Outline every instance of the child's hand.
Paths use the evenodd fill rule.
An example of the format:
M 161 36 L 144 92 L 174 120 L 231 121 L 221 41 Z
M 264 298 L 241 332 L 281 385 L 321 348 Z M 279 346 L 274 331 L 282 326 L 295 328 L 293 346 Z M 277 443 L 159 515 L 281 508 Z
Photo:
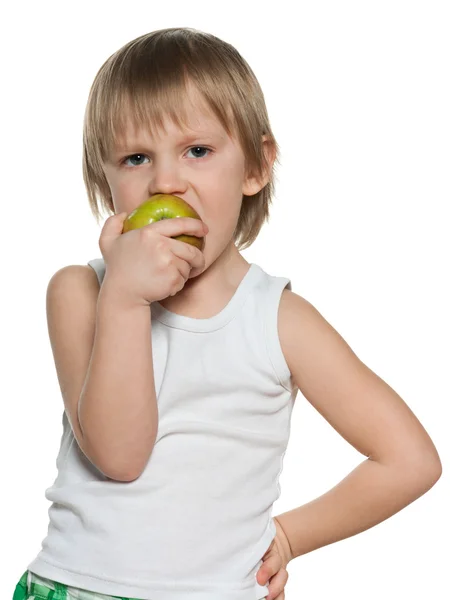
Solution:
M 182 289 L 189 278 L 202 272 L 205 267 L 204 253 L 192 245 L 174 238 L 179 235 L 186 234 L 202 237 L 206 231 L 201 220 L 187 217 L 164 219 L 138 229 L 122 233 L 126 212 L 109 217 L 104 225 L 98 242 L 107 268 L 103 287 L 113 287 L 116 298 L 120 298 L 125 306 L 144 305 L 175 295 Z
M 269 592 L 265 600 L 285 600 L 284 590 L 288 577 L 288 573 L 286 569 L 287 564 L 292 560 L 291 552 L 288 541 L 283 531 L 276 518 L 274 518 L 277 533 L 271 544 L 262 558 L 263 563 L 257 573 L 257 580 L 260 585 L 268 585 Z

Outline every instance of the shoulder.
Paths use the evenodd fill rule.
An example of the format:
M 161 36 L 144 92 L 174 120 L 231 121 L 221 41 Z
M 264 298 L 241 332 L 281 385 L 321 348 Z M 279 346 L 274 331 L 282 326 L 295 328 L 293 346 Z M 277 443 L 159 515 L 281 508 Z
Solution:
M 84 280 L 90 282 L 99 281 L 93 268 L 88 265 L 76 265 L 68 265 L 61 268 L 53 274 L 49 282 L 53 284 L 60 284 L 75 280 Z
M 97 296 L 100 288 L 96 272 L 88 265 L 68 265 L 61 268 L 53 274 L 49 281 L 47 288 L 47 300 L 63 296 L 70 296 L 74 298 L 82 294 L 84 295 Z
M 302 332 L 306 333 L 306 328 L 313 318 L 317 325 L 320 321 L 324 325 L 329 324 L 310 301 L 286 288 L 284 288 L 280 299 L 279 312 L 279 331 L 287 344 L 292 335 L 299 333 L 294 331 L 292 325 L 302 328 Z
M 278 330 L 281 347 L 288 366 L 294 380 L 298 387 L 305 383 L 317 367 L 318 363 L 333 362 L 344 356 L 357 360 L 356 356 L 350 347 L 341 336 L 312 303 L 303 297 L 285 288 L 282 293 L 280 300 L 278 320 Z
M 278 314 L 278 331 L 280 343 L 287 365 L 297 386 L 299 386 L 298 375 L 296 370 L 294 357 L 298 355 L 298 346 L 300 338 L 305 340 L 305 324 L 312 306 L 306 299 L 285 287 L 281 295 Z
M 48 284 L 46 296 L 46 309 L 48 328 L 52 346 L 63 346 L 65 342 L 59 340 L 78 340 L 79 335 L 91 334 L 92 329 L 95 325 L 96 310 L 100 286 L 95 271 L 87 265 L 69 265 L 58 270 L 51 278 Z

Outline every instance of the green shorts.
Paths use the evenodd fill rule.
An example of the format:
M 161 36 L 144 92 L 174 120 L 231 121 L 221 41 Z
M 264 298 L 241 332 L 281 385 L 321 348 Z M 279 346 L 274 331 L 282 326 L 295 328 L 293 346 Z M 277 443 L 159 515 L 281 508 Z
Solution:
M 28 571 L 24 572 L 16 586 L 12 600 L 109 600 L 140 600 L 138 599 L 126 598 L 115 596 L 106 595 L 66 585 L 47 579 L 41 577 Z

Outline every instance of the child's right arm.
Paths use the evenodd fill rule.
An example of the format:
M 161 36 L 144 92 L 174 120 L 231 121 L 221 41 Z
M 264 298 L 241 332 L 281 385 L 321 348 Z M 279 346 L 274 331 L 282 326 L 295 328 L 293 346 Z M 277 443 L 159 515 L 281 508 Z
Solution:
M 61 269 L 51 277 L 47 292 L 47 315 L 49 334 L 57 373 L 67 415 L 77 441 L 82 451 L 95 466 L 108 477 L 121 481 L 131 481 L 140 475 L 148 460 L 156 438 L 158 418 L 153 369 L 151 335 L 151 311 L 149 306 L 124 307 L 116 302 L 107 285 L 102 286 L 100 293 L 96 273 L 90 266 L 72 265 Z
M 50 280 L 47 292 L 47 310 L 49 334 L 59 381 L 67 415 L 80 448 L 93 464 L 108 477 L 121 481 L 131 481 L 139 476 L 146 466 L 156 439 L 158 424 L 157 400 L 154 383 L 151 325 L 151 303 L 176 294 L 188 280 L 205 269 L 205 258 L 202 251 L 176 237 L 186 233 L 200 237 L 207 232 L 200 219 L 188 218 L 165 219 L 122 234 L 125 212 L 109 217 L 104 224 L 99 242 L 106 268 L 100 291 L 96 273 L 89 265 L 73 265 L 60 269 Z

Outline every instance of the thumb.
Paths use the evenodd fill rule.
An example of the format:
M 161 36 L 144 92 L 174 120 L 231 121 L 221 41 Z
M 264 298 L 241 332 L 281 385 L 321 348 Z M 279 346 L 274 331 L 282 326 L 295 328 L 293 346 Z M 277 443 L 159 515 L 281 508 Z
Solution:
M 110 216 L 107 220 L 106 220 L 102 228 L 99 240 L 99 245 L 103 256 L 107 253 L 113 241 L 119 237 L 122 233 L 123 229 L 123 224 L 128 214 L 129 213 L 124 212 Z

